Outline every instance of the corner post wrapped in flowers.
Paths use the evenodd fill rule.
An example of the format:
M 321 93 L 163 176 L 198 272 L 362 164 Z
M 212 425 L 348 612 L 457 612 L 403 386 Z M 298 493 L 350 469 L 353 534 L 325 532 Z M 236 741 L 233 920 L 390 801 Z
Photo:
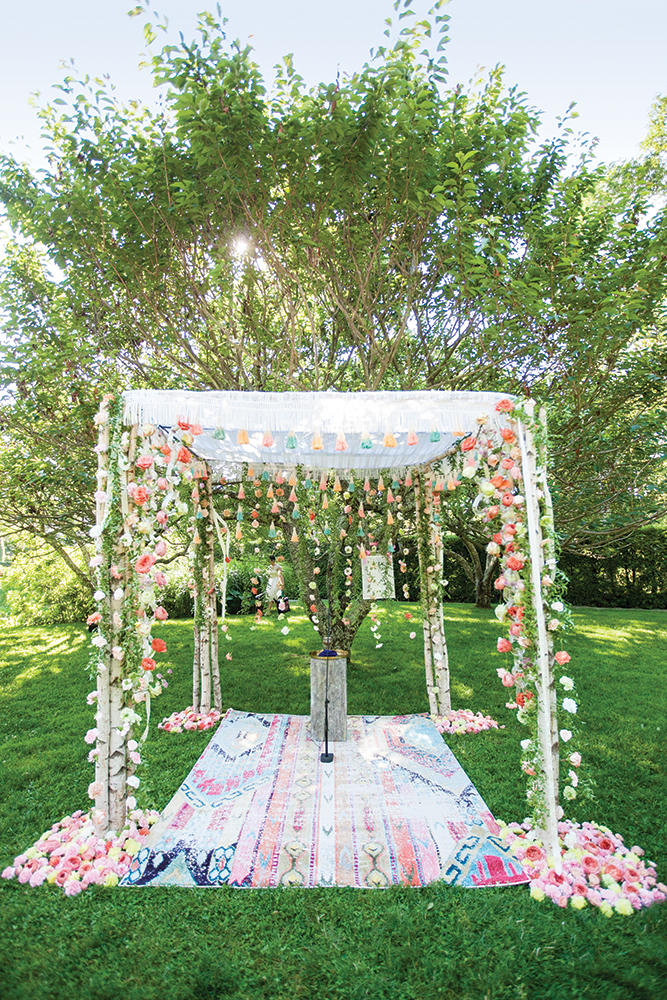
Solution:
M 423 612 L 424 654 L 429 709 L 432 715 L 440 716 L 451 710 L 450 678 L 442 603 L 442 587 L 443 555 L 440 534 L 436 520 L 431 467 L 425 466 L 422 470 L 414 472 L 413 479 L 417 519 L 417 532 L 421 595 Z
M 558 835 L 559 746 L 557 716 L 557 700 L 553 674 L 554 655 L 552 633 L 548 631 L 542 589 L 542 581 L 548 555 L 552 556 L 555 565 L 553 553 L 544 553 L 549 543 L 549 535 L 553 538 L 553 522 L 546 524 L 551 515 L 551 505 L 544 503 L 545 513 L 540 511 L 540 500 L 545 501 L 548 495 L 546 460 L 546 414 L 542 408 L 539 418 L 542 431 L 540 455 L 533 430 L 535 404 L 531 399 L 522 406 L 525 418 L 517 423 L 518 440 L 522 456 L 522 467 L 530 559 L 531 597 L 537 632 L 537 648 L 536 652 L 538 669 L 537 730 L 541 754 L 541 767 L 543 775 L 543 818 L 547 848 L 556 860 L 559 871 L 560 854 Z M 552 530 L 545 539 L 542 530 L 543 525 Z

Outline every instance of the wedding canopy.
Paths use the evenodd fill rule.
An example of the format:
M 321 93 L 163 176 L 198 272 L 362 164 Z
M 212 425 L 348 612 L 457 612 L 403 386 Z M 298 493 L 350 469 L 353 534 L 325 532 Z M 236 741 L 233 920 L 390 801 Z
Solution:
M 248 462 L 290 466 L 301 463 L 311 468 L 365 471 L 423 465 L 443 459 L 460 438 L 476 430 L 478 417 L 486 415 L 492 427 L 506 427 L 505 415 L 495 411 L 496 403 L 504 397 L 495 393 L 426 391 L 404 392 L 270 392 L 210 391 L 206 392 L 139 390 L 124 393 L 126 424 L 152 423 L 165 427 L 176 426 L 179 419 L 203 427 L 193 449 L 201 459 L 227 465 Z

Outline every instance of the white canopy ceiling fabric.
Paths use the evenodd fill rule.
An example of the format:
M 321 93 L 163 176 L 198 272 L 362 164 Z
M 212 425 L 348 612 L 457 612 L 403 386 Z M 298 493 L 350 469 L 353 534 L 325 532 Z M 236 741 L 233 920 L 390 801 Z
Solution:
M 299 392 L 269 393 L 234 391 L 131 390 L 124 393 L 124 419 L 126 424 L 150 423 L 173 428 L 179 419 L 200 425 L 204 432 L 196 437 L 192 450 L 200 457 L 217 464 L 303 465 L 314 469 L 375 470 L 428 464 L 444 457 L 462 436 L 474 432 L 483 413 L 494 427 L 507 426 L 505 414 L 496 412 L 496 403 L 509 396 L 495 393 L 425 391 L 407 392 L 307 393 Z M 247 431 L 248 443 L 238 444 L 239 431 Z M 313 450 L 313 439 L 318 434 L 323 447 Z M 418 442 L 407 444 L 412 431 Z M 267 434 L 274 442 L 266 447 Z M 384 445 L 393 438 L 395 447 Z

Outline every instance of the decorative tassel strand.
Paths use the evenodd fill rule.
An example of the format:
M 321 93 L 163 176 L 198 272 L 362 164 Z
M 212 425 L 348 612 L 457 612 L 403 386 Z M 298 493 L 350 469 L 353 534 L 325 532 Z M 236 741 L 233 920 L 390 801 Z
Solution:
M 340 432 L 337 436 L 335 447 L 336 452 L 342 452 L 348 450 L 348 445 L 344 433 Z
M 414 446 L 418 444 L 418 436 L 412 427 L 409 431 L 407 439 L 407 446 Z
M 237 444 L 241 445 L 245 444 L 249 444 L 249 438 L 247 430 L 243 429 L 239 429 L 237 433 Z
M 323 443 L 322 438 L 319 432 L 315 432 L 312 439 L 311 446 L 312 450 L 318 451 L 323 449 Z
M 394 434 L 390 432 L 387 432 L 384 437 L 384 447 L 389 448 L 393 448 L 397 446 L 397 443 Z
M 272 434 L 269 430 L 265 430 L 262 441 L 262 447 L 267 448 L 271 448 L 274 444 L 274 440 Z

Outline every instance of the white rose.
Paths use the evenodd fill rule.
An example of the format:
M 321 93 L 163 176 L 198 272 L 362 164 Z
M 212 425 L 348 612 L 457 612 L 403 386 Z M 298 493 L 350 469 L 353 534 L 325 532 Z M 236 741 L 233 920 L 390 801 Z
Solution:
M 124 588 L 118 587 L 113 593 L 113 599 L 120 602 L 124 596 Z
M 93 596 L 95 601 L 99 602 L 100 601 L 104 600 L 105 596 L 106 596 L 103 591 L 99 590 L 96 590 Z
M 529 739 L 525 739 L 520 742 L 520 745 L 523 751 L 527 751 L 531 745 L 531 740 Z
M 574 687 L 574 683 L 573 679 L 569 677 L 564 675 L 559 680 L 559 682 L 566 691 L 571 691 Z
M 139 787 L 140 783 L 140 779 L 135 775 L 130 775 L 126 780 L 126 784 L 131 787 L 135 789 Z
M 564 604 L 558 601 L 551 604 L 551 608 L 558 613 L 562 613 L 565 609 Z
M 552 631 L 557 630 L 561 624 L 559 620 L 553 617 L 548 623 L 547 628 Z
M 562 704 L 564 710 L 571 714 L 577 714 L 577 704 L 574 700 L 570 698 L 564 699 Z
M 90 642 L 95 646 L 101 649 L 107 645 L 107 639 L 102 635 L 97 634 Z
M 562 741 L 566 743 L 572 738 L 572 732 L 566 729 L 561 729 L 559 734 Z

